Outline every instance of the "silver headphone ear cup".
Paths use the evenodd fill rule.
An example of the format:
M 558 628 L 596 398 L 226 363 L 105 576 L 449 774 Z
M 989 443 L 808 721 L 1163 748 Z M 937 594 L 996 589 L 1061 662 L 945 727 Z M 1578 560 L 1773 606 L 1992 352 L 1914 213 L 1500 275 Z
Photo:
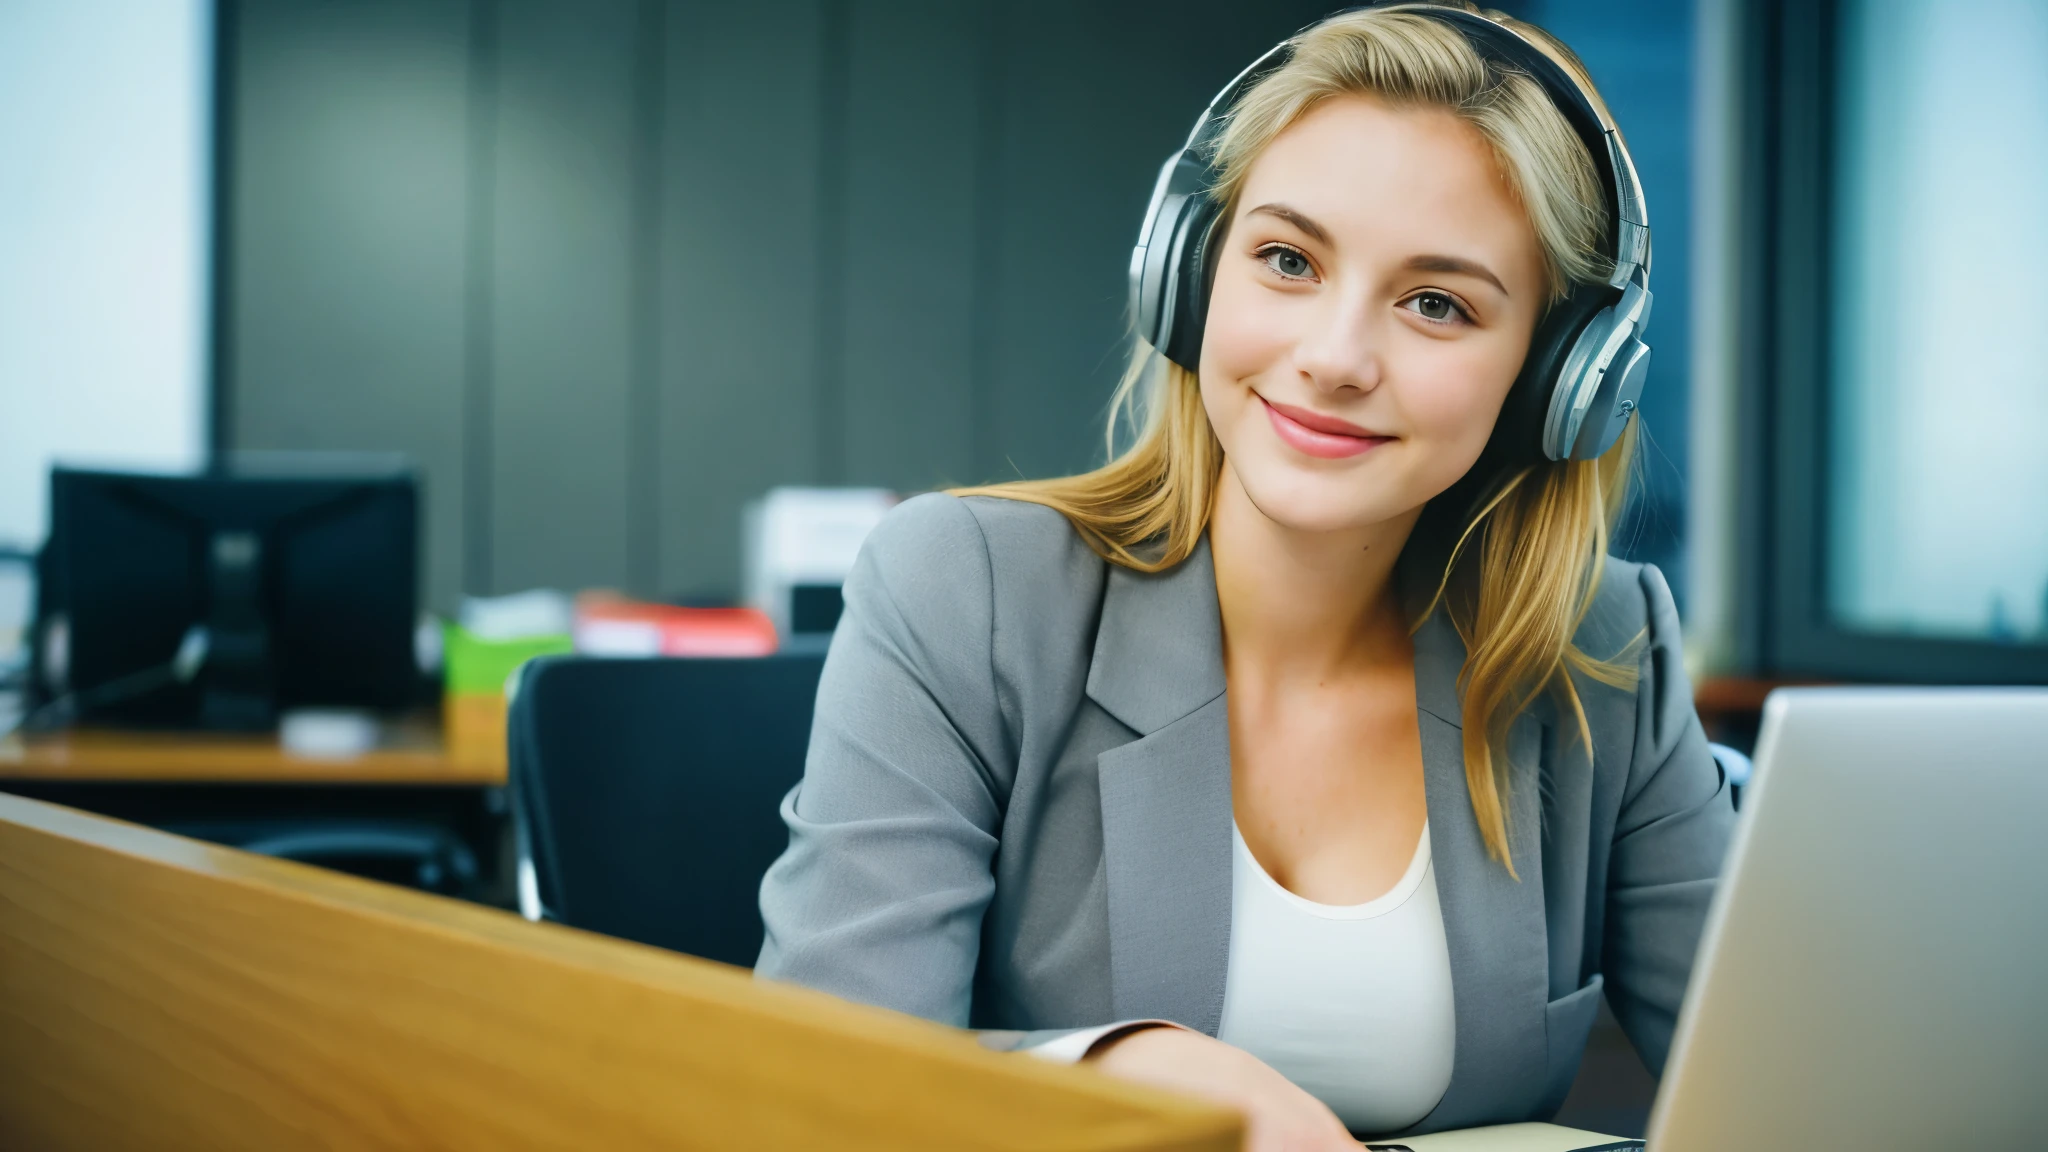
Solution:
M 1179 232 L 1205 177 L 1200 162 L 1183 151 L 1168 158 L 1161 170 L 1137 245 L 1133 249 L 1129 271 L 1134 325 L 1138 335 L 1156 348 L 1164 350 L 1175 335 L 1178 266 L 1180 254 Z
M 1616 319 L 1614 308 L 1608 307 L 1600 310 L 1587 322 L 1565 357 L 1552 390 L 1543 425 L 1542 448 L 1545 456 L 1552 460 L 1568 459 L 1599 381 L 1596 359 L 1612 334 Z
M 1573 446 L 1570 458 L 1580 460 L 1596 459 L 1607 452 L 1619 438 L 1636 410 L 1651 359 L 1652 348 L 1632 336 L 1612 359 Z
M 1173 276 L 1167 300 L 1174 313 L 1168 340 L 1157 347 L 1168 359 L 1190 371 L 1198 371 L 1206 321 L 1210 274 L 1210 250 L 1219 222 L 1215 203 L 1205 195 L 1191 196 L 1184 205 L 1179 228 L 1174 237 Z
M 1648 350 L 1639 337 L 1654 299 L 1639 275 L 1630 280 L 1616 304 L 1602 310 L 1585 326 L 1567 357 L 1552 397 L 1544 428 L 1544 452 L 1551 460 L 1588 459 L 1605 452 L 1633 412 L 1647 364 Z M 1621 411 L 1621 389 L 1635 376 L 1626 411 Z

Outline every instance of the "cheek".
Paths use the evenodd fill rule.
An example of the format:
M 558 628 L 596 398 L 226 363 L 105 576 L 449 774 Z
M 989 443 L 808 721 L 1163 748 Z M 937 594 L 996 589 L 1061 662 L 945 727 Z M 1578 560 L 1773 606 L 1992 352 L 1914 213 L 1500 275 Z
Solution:
M 1443 464 L 1460 474 L 1476 460 L 1491 435 L 1519 364 L 1518 350 L 1503 343 L 1498 347 L 1448 346 L 1420 371 L 1406 375 L 1402 389 L 1403 408 L 1414 440 L 1444 457 Z
M 1205 323 L 1199 369 L 1201 379 L 1235 384 L 1261 375 L 1283 361 L 1295 341 L 1285 297 L 1250 282 L 1240 268 L 1234 266 L 1219 269 L 1212 287 Z
M 1242 449 L 1247 421 L 1265 422 L 1266 416 L 1249 391 L 1250 384 L 1286 367 L 1296 340 L 1296 319 L 1286 297 L 1264 290 L 1233 269 L 1219 270 L 1209 301 L 1198 370 L 1202 400 L 1212 428 L 1227 454 Z

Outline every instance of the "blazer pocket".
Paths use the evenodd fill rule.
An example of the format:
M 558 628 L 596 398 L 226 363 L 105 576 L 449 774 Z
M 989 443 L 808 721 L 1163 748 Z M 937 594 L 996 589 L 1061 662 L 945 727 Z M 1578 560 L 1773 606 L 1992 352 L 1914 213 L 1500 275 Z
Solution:
M 1597 1017 L 1604 981 L 1603 974 L 1595 972 L 1584 986 L 1546 1005 L 1547 1061 L 1547 1086 L 1540 1114 L 1546 1117 L 1553 1115 L 1562 1104 L 1576 1076 L 1592 1026 Z

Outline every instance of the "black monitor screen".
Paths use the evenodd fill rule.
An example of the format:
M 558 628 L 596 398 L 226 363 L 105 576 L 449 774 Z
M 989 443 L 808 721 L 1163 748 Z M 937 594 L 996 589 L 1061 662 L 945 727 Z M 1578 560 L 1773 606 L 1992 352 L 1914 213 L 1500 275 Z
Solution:
M 50 530 L 39 597 L 38 672 L 46 694 L 80 693 L 169 664 L 194 627 L 207 629 L 210 651 L 196 680 L 97 705 L 84 720 L 237 727 L 262 726 L 281 708 L 321 704 L 395 709 L 411 702 L 417 681 L 413 643 L 417 609 L 417 485 L 409 473 L 362 477 L 208 475 L 154 476 L 61 469 L 52 471 Z

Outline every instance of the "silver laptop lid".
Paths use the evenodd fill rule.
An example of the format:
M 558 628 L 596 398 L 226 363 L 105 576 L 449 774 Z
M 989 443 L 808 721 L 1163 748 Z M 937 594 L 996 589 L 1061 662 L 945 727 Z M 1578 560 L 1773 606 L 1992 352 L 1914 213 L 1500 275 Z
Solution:
M 1742 1148 L 2012 1148 L 2048 1145 L 2048 933 L 2048 689 L 1781 689 L 1766 701 L 1756 774 L 1706 929 L 1648 1135 L 1654 1152 Z

